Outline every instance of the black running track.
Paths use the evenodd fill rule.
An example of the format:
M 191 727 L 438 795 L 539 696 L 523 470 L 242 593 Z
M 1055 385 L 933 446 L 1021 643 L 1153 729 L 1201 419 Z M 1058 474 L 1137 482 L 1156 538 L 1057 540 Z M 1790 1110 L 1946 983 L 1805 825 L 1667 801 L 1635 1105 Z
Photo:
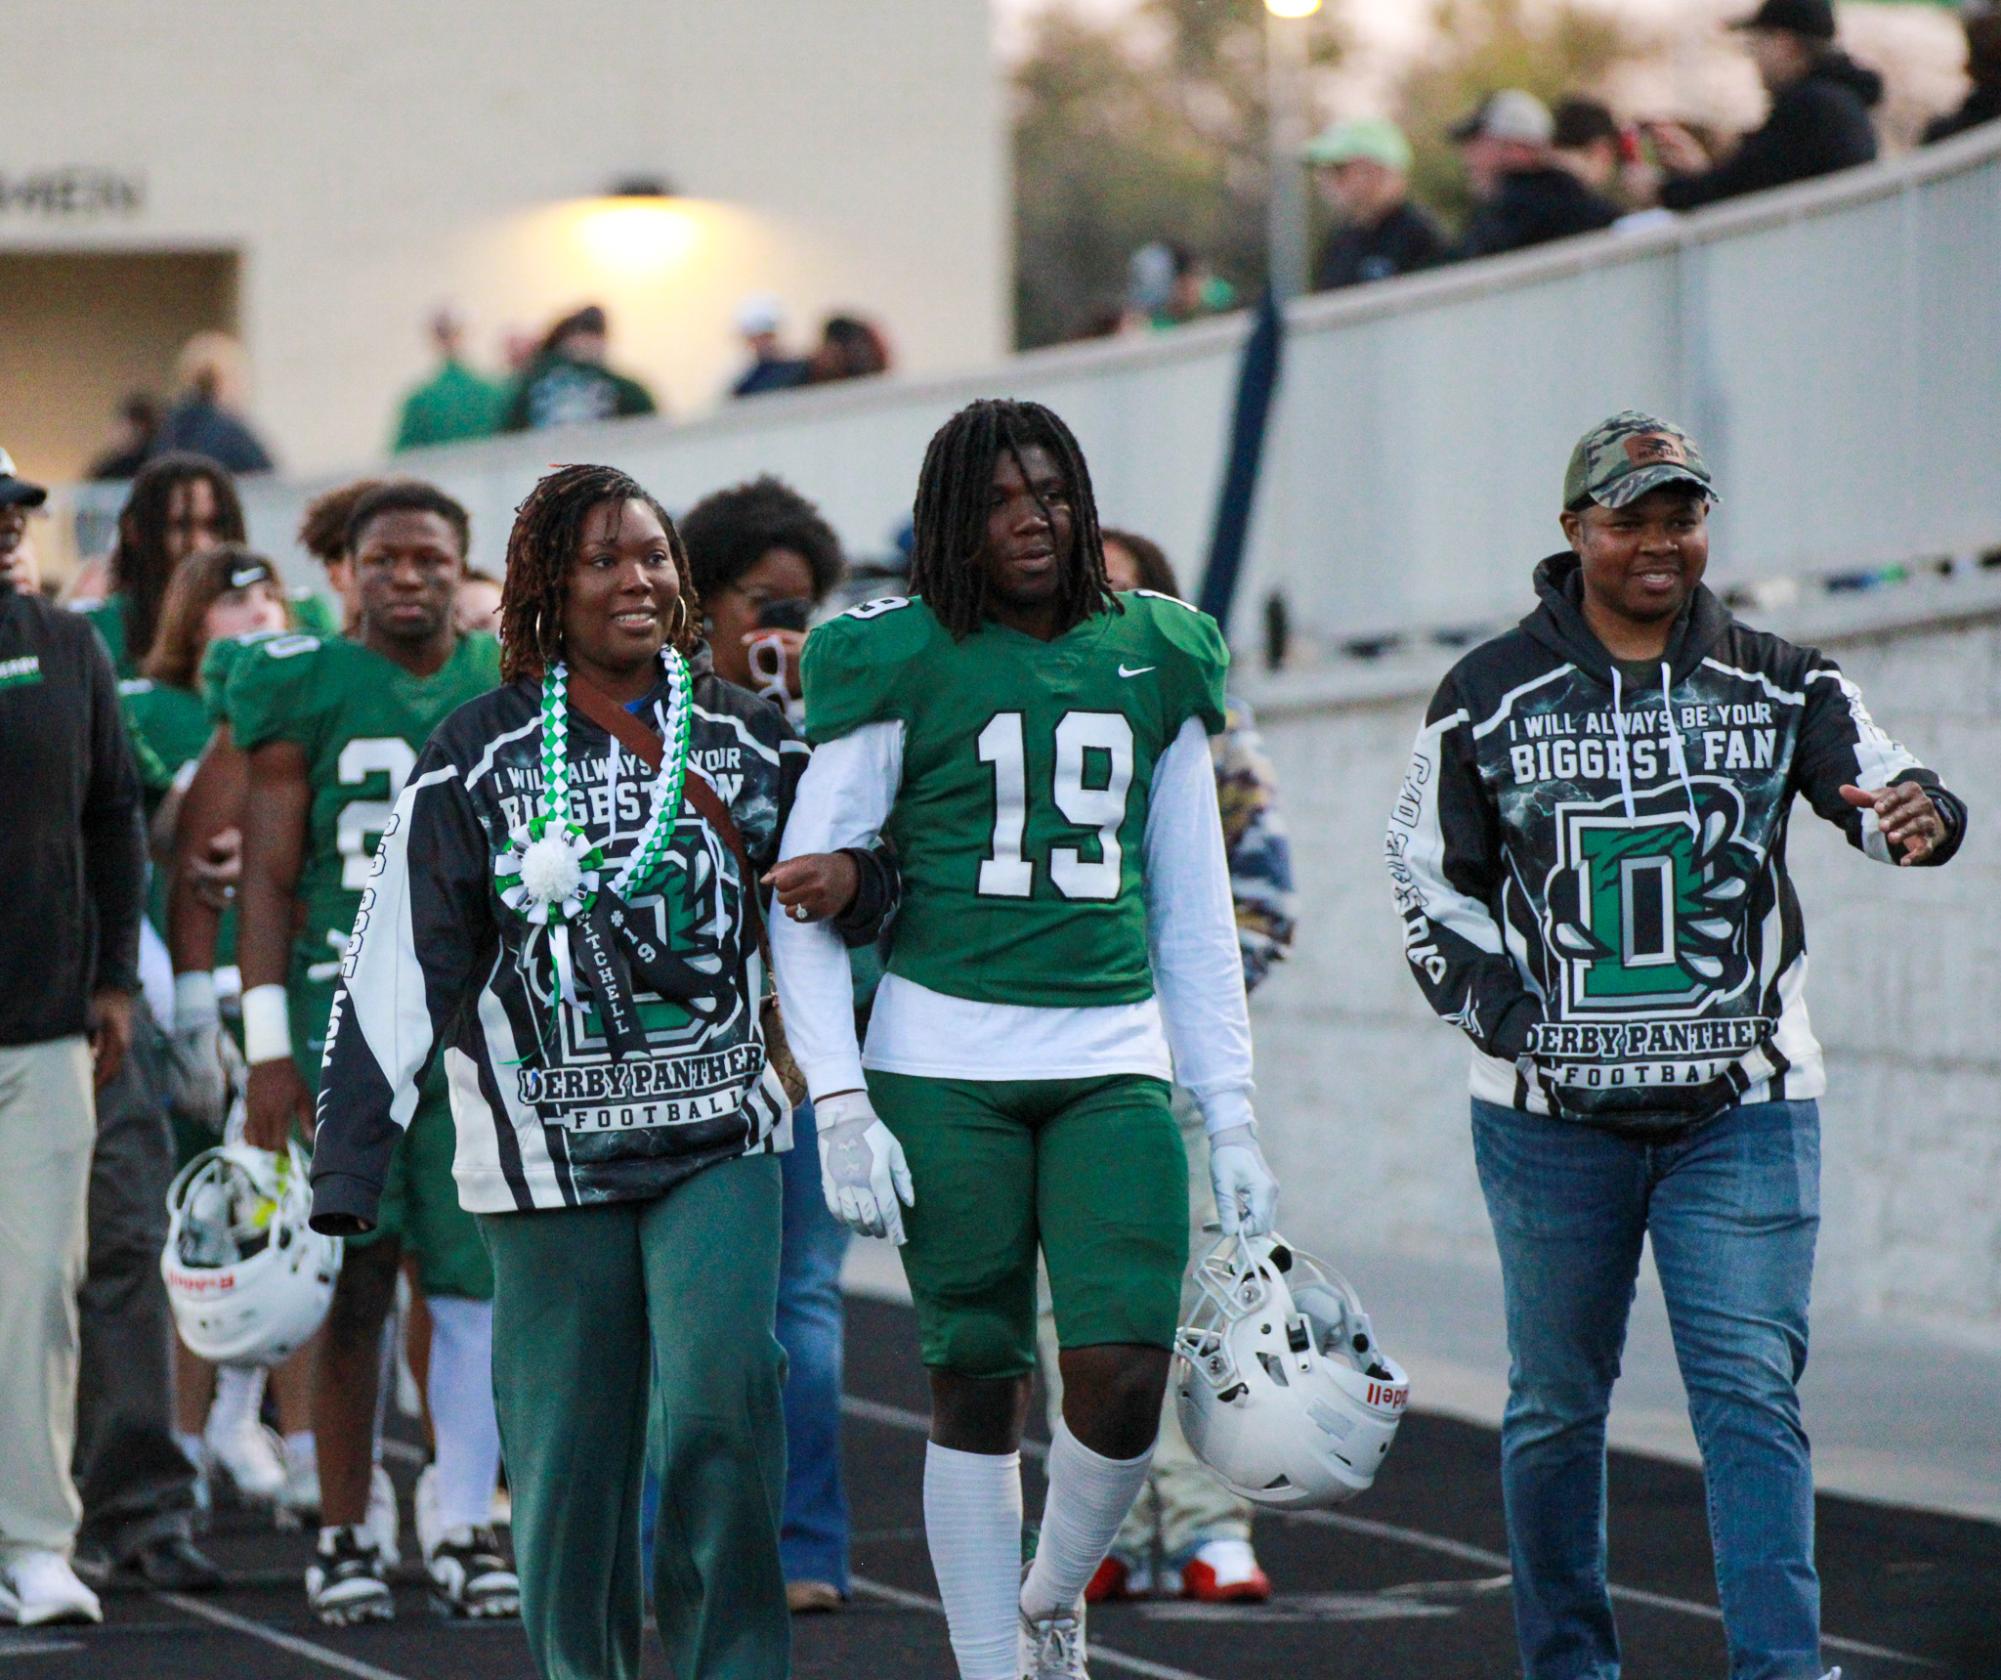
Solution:
M 1257 1545 L 1279 1591 L 1266 1607 L 1215 1607 L 1169 1602 L 1101 1608 L 1092 1613 L 1093 1673 L 1101 1680 L 1260 1680 L 1395 1676 L 1400 1680 L 1502 1680 L 1516 1673 L 1493 1431 L 1420 1413 L 1408 1418 L 1378 1486 L 1357 1503 L 1315 1517 L 1261 1520 Z M 122 1590 L 108 1596 L 105 1627 L 0 1631 L 0 1680 L 533 1680 L 519 1625 L 445 1623 L 429 1612 L 418 1572 L 405 1565 L 394 1624 L 339 1632 L 318 1627 L 305 1612 L 301 1582 L 308 1540 L 226 1513 L 205 1542 L 233 1576 L 228 1591 L 193 1599 Z M 842 1613 L 795 1622 L 795 1672 L 808 1680 L 950 1680 L 954 1672 L 923 1544 L 920 1499 L 924 1390 L 907 1309 L 854 1300 L 848 1330 L 847 1471 L 854 1518 L 855 1601 Z M 2001 1680 L 2001 1527 L 1826 1496 L 1818 1502 L 1828 1655 L 1851 1680 Z M 1614 1455 L 1611 1565 L 1629 1680 L 1693 1680 L 1727 1673 L 1697 1475 L 1688 1468 L 1636 1456 Z M 671 1674 L 651 1637 L 648 1680 Z M 1039 1507 L 1040 1475 L 1030 1470 L 1029 1510 Z M 397 1465 L 407 1500 L 410 1465 Z

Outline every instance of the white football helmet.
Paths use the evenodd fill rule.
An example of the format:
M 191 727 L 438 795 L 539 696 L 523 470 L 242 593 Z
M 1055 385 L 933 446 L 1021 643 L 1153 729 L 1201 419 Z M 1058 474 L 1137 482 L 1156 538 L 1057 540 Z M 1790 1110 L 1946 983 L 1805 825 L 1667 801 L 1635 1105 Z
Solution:
M 1394 1439 L 1408 1400 L 1408 1376 L 1380 1347 L 1352 1286 L 1329 1266 L 1273 1236 L 1222 1240 L 1200 1263 L 1194 1273 L 1202 1296 L 1176 1340 L 1175 1384 L 1179 1421 L 1194 1454 L 1241 1497 L 1273 1509 L 1336 1505 L 1369 1488 Z
M 217 1364 L 274 1366 L 283 1362 L 318 1330 L 328 1310 L 341 1261 L 341 1242 L 309 1229 L 311 1196 L 306 1162 L 295 1142 L 283 1156 L 233 1142 L 198 1154 L 176 1177 L 168 1191 L 169 1235 L 160 1266 L 179 1334 L 192 1353 Z

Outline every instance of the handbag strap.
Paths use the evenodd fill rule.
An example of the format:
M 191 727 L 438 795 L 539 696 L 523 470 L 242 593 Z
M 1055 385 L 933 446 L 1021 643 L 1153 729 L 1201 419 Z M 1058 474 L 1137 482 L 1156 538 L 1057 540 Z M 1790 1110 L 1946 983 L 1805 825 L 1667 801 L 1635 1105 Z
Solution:
M 683 797 L 731 851 L 739 869 L 749 916 L 768 973 L 770 964 L 769 946 L 759 894 L 759 882 L 740 831 L 728 809 L 704 774 L 690 763 L 684 778 Z M 576 709 L 657 772 L 664 761 L 664 742 L 634 714 L 573 668 L 567 678 L 568 696 Z

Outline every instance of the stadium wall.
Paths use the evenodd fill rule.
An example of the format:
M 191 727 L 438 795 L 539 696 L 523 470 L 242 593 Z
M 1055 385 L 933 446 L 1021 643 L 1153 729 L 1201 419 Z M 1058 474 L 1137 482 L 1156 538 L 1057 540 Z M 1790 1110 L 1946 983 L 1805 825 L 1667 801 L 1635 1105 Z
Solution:
M 2001 878 L 2001 576 L 1990 574 L 1839 599 L 1761 624 L 1829 651 L 1860 684 L 1878 721 L 1937 769 L 1973 810 L 1963 851 L 1942 871 L 1901 871 L 1870 863 L 1800 803 L 1789 847 L 1807 924 L 1811 1019 L 1826 1049 L 1830 1088 L 1823 1107 L 1823 1215 L 1815 1300 L 1860 1316 L 1893 1318 L 2001 1349 Z M 1407 973 L 1382 854 L 1387 815 L 1425 707 L 1451 656 L 1279 681 L 1251 690 L 1279 773 L 1304 907 L 1297 950 L 1255 999 L 1260 1113 L 1285 1189 L 1286 1229 L 1307 1244 L 1494 1260 L 1469 1142 L 1465 1039 L 1431 1015 Z M 1526 610 L 1527 575 L 1510 575 Z

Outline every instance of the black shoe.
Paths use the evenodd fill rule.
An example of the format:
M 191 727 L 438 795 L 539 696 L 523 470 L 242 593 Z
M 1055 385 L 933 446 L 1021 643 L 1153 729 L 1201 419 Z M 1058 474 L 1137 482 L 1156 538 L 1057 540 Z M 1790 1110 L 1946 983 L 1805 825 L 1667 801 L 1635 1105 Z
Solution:
M 323 1625 L 340 1627 L 393 1618 L 394 1599 L 387 1582 L 384 1561 L 371 1536 L 359 1526 L 323 1527 L 313 1561 L 305 1574 L 309 1609 Z
M 476 1618 L 511 1617 L 519 1614 L 519 1584 L 514 1570 L 509 1566 L 492 1528 L 449 1530 L 427 1560 L 433 1603 L 444 1614 Z
M 101 1541 L 87 1539 L 76 1542 L 70 1561 L 73 1572 L 89 1586 L 100 1591 L 106 1587 L 117 1568 L 117 1561 Z
M 147 1541 L 121 1562 L 124 1570 L 137 1573 L 152 1588 L 179 1592 L 206 1592 L 220 1590 L 226 1584 L 223 1570 L 183 1535 L 169 1534 Z

